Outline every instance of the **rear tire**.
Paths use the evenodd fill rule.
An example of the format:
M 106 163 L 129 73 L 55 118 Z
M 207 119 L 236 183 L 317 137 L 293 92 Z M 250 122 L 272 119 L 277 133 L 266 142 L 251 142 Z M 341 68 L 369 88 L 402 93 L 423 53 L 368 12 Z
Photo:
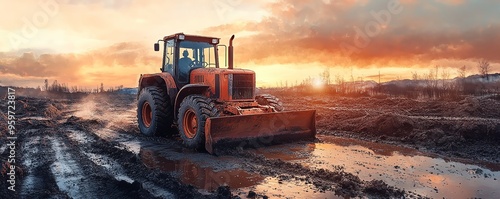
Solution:
M 218 117 L 218 111 L 216 107 L 214 102 L 209 98 L 199 95 L 190 95 L 185 98 L 182 102 L 179 109 L 178 116 L 178 128 L 180 136 L 182 139 L 185 146 L 189 148 L 196 149 L 203 149 L 205 145 L 205 123 L 208 117 Z
M 273 107 L 274 107 L 277 112 L 281 112 L 284 111 L 284 108 L 280 99 L 272 95 L 268 94 L 264 94 L 256 96 L 256 100 L 259 105 L 267 105 Z
M 138 101 L 137 113 L 138 123 L 139 128 L 142 134 L 149 136 L 155 136 L 172 134 L 173 113 L 168 96 L 164 90 L 160 88 L 155 86 L 150 86 L 152 87 L 147 87 L 141 90 Z

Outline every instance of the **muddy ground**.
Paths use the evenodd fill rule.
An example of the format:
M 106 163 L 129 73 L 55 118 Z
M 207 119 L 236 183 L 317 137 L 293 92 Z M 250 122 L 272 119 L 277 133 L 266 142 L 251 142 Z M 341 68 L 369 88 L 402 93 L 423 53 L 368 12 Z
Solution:
M 317 116 L 318 139 L 265 147 L 252 143 L 244 143 L 234 147 L 217 150 L 220 155 L 216 156 L 183 148 L 179 136 L 147 138 L 138 132 L 135 111 L 135 95 L 101 94 L 48 99 L 44 98 L 16 96 L 16 163 L 16 175 L 15 192 L 8 190 L 9 165 L 7 161 L 11 150 L 7 146 L 9 140 L 5 139 L 7 130 L 6 99 L 0 100 L 0 127 L 2 134 L 0 149 L 2 164 L 2 180 L 0 184 L 0 198 L 242 198 L 353 198 L 357 197 L 380 198 L 420 198 L 424 197 L 439 198 L 475 197 L 490 198 L 500 193 L 496 189 L 500 184 L 498 180 L 500 167 L 500 101 L 493 97 L 469 97 L 462 100 L 450 102 L 404 99 L 383 97 L 373 98 L 355 98 L 281 95 L 277 93 L 284 103 L 286 110 L 316 109 Z
M 361 97 L 357 98 L 316 96 L 300 97 L 289 95 L 279 95 L 285 103 L 285 107 L 289 110 L 304 109 L 317 109 L 317 125 L 319 134 L 332 135 L 405 146 L 450 157 L 467 158 L 467 159 L 500 163 L 500 99 L 499 95 L 481 96 L 465 96 L 461 99 L 451 101 L 422 99 L 392 98 L 385 96 L 375 97 Z

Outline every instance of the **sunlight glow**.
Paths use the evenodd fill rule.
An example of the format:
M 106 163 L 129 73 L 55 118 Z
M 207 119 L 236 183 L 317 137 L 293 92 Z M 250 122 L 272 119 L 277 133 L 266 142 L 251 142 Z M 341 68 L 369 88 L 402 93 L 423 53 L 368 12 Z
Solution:
M 319 79 L 320 78 L 315 78 L 313 81 L 313 87 L 317 89 L 319 89 L 323 88 L 324 84 L 323 80 Z

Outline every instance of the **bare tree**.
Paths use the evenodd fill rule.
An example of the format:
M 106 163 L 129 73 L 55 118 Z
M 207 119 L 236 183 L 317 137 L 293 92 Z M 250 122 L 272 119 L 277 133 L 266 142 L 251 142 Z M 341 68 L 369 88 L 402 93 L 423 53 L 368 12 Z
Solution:
M 48 79 L 45 79 L 44 86 L 45 91 L 48 91 L 49 87 Z
M 323 82 L 328 85 L 330 84 L 330 73 L 329 68 L 325 68 L 325 70 L 321 73 L 320 74 L 321 77 Z
M 71 93 L 77 93 L 78 91 L 78 87 L 76 86 L 72 86 L 70 90 L 71 90 Z
M 381 74 L 379 70 L 378 75 L 378 83 L 380 86 L 381 80 Z
M 439 66 L 437 64 L 435 67 L 435 73 L 434 71 L 435 76 L 434 80 L 435 79 L 436 82 L 439 78 L 438 77 L 439 72 L 438 74 L 439 70 Z M 437 86 L 437 83 L 436 84 Z
M 460 67 L 457 72 L 458 73 L 458 77 L 461 78 L 465 78 L 466 76 L 467 71 L 467 67 L 465 65 L 461 67 Z
M 448 89 L 449 85 L 447 83 L 448 78 L 449 80 L 450 75 L 449 71 L 445 70 L 445 68 L 443 68 L 441 72 L 441 77 L 443 89 Z
M 352 65 L 350 69 L 350 74 L 351 82 L 354 82 L 353 69 Z
M 412 80 L 419 80 L 419 76 L 417 72 L 415 71 L 410 73 L 412 73 Z
M 483 59 L 478 62 L 478 67 L 477 65 L 480 74 L 484 77 L 486 77 L 487 80 L 489 80 L 488 73 L 490 69 L 490 65 L 488 61 L 484 59 Z

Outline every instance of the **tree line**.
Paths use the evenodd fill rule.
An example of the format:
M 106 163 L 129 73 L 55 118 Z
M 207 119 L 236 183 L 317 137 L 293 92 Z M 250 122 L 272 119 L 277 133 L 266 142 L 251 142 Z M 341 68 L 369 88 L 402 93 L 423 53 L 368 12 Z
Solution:
M 75 86 L 68 86 L 68 85 L 64 83 L 60 83 L 56 80 L 55 80 L 50 84 L 48 79 L 45 79 L 43 87 L 44 92 L 45 91 L 51 92 L 66 93 L 97 93 L 110 92 L 114 92 L 122 90 L 124 88 L 123 85 L 118 86 L 114 87 L 110 87 L 106 89 L 105 90 L 104 85 L 102 82 L 98 87 L 94 88 L 90 88 Z M 40 86 L 36 89 L 41 90 L 43 89 Z
M 351 71 L 350 78 L 346 79 L 340 75 L 331 76 L 328 69 L 319 74 L 319 79 L 326 85 L 321 90 L 313 89 L 316 79 L 309 77 L 305 79 L 298 85 L 292 88 L 299 92 L 329 94 L 347 96 L 368 96 L 379 95 L 402 96 L 413 98 L 425 97 L 428 98 L 458 98 L 464 95 L 500 94 L 500 81 L 492 81 L 491 66 L 487 60 L 478 60 L 476 67 L 477 71 L 476 75 L 467 76 L 469 68 L 464 65 L 456 69 L 457 78 L 451 79 L 453 71 L 439 66 L 435 66 L 425 73 L 411 72 L 411 79 L 402 80 L 397 76 L 397 81 L 382 83 L 380 81 L 381 74 L 379 73 L 378 82 L 374 81 L 365 81 L 361 78 L 355 79 Z M 369 82 L 373 86 L 366 86 Z M 500 78 L 500 73 L 495 75 Z

